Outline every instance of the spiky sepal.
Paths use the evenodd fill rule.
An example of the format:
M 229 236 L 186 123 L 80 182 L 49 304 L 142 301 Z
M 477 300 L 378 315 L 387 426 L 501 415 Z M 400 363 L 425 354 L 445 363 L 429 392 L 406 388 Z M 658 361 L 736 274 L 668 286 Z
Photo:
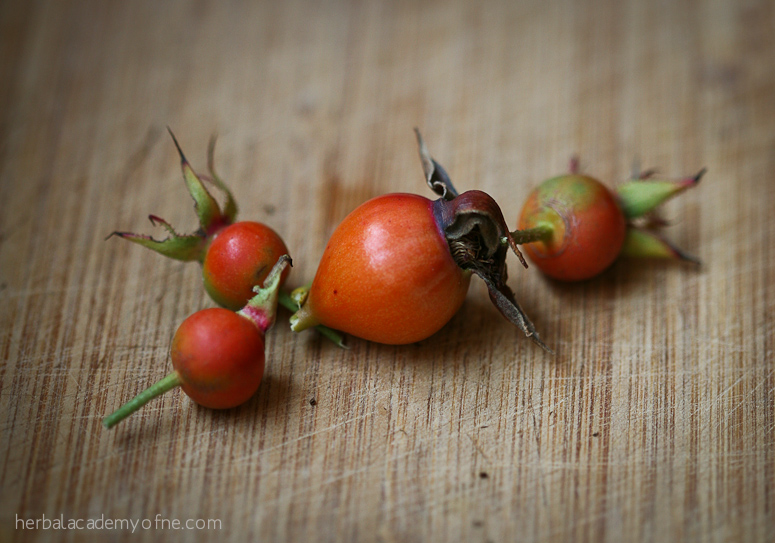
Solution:
M 193 234 L 180 234 L 166 221 L 155 215 L 149 215 L 152 225 L 161 225 L 168 232 L 168 237 L 162 240 L 158 240 L 148 235 L 119 231 L 114 232 L 108 237 L 115 236 L 131 241 L 171 258 L 184 261 L 203 261 L 209 242 L 218 231 L 234 222 L 237 214 L 237 206 L 231 192 L 215 171 L 214 160 L 215 138 L 211 138 L 208 148 L 208 168 L 211 176 L 197 175 L 185 157 L 173 132 L 168 128 L 181 160 L 181 167 L 185 184 L 195 203 L 195 210 L 199 220 L 200 228 Z M 203 181 L 208 181 L 224 193 L 226 198 L 223 212 L 215 199 L 206 188 Z
M 677 179 L 654 179 L 655 171 L 651 169 L 641 173 L 634 172 L 633 179 L 618 186 L 616 190 L 622 210 L 628 222 L 627 233 L 620 255 L 624 257 L 670 259 L 700 264 L 699 259 L 683 251 L 658 234 L 657 230 L 670 224 L 660 216 L 658 208 L 662 203 L 688 189 L 697 185 L 706 172 L 706 168 L 702 168 L 698 173 L 693 176 Z
M 696 264 L 700 264 L 700 260 L 696 257 L 685 252 L 675 246 L 655 232 L 643 229 L 630 225 L 627 230 L 625 239 L 620 255 L 626 257 L 666 259 L 679 260 Z
M 280 282 L 282 273 L 287 267 L 293 265 L 290 256 L 286 254 L 280 257 L 264 281 L 263 287 L 258 285 L 253 288 L 255 296 L 249 300 L 247 304 L 237 313 L 250 320 L 264 333 L 273 326 L 276 316 L 276 311 L 280 288 Z
M 126 232 L 116 231 L 109 235 L 106 239 L 115 236 L 128 240 L 155 251 L 170 258 L 185 261 L 202 261 L 207 243 L 206 237 L 197 233 L 189 235 L 178 234 L 165 220 L 153 215 L 149 215 L 149 219 L 154 226 L 158 224 L 164 227 L 170 235 L 163 240 L 157 240 L 147 235 Z
M 647 172 L 644 177 L 628 181 L 618 186 L 616 190 L 624 215 L 628 220 L 641 217 L 653 211 L 661 204 L 672 197 L 698 184 L 707 169 L 703 168 L 695 176 L 678 179 L 655 179 L 651 177 L 652 172 Z

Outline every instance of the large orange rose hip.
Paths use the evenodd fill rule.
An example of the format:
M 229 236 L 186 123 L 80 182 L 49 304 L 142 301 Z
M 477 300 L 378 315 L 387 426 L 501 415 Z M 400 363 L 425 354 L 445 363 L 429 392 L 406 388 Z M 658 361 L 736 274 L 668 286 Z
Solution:
M 411 194 L 388 194 L 368 201 L 349 214 L 335 231 L 326 248 L 309 292 L 309 296 L 299 317 L 304 320 L 304 327 L 320 323 L 362 338 L 386 344 L 405 344 L 425 339 L 446 324 L 462 305 L 469 286 L 471 273 L 459 267 L 453 259 L 446 240 L 434 218 L 432 200 Z

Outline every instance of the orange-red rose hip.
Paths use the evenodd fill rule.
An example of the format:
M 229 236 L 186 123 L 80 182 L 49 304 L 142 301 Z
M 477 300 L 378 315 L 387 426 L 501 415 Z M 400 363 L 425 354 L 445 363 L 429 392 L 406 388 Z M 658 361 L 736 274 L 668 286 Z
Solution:
M 325 250 L 304 306 L 305 326 L 320 323 L 365 339 L 388 344 L 406 344 L 424 339 L 439 330 L 457 311 L 463 303 L 470 281 L 470 273 L 460 268 L 452 258 L 447 243 L 434 218 L 432 200 L 412 194 L 388 194 L 368 201 L 349 214 L 335 231 Z
M 288 252 L 284 242 L 276 232 L 264 224 L 250 221 L 242 221 L 230 225 L 218 232 L 206 251 L 203 264 L 203 276 L 205 289 L 213 300 L 222 306 L 237 311 L 253 296 L 253 286 L 262 285 L 267 275 L 279 258 Z M 281 286 L 285 282 L 290 270 L 286 268 L 281 279 Z
M 560 280 L 573 281 L 591 278 L 611 265 L 620 252 L 625 238 L 626 222 L 616 197 L 601 183 L 593 178 L 576 174 L 570 174 L 547 180 L 532 192 L 524 205 L 519 222 L 519 230 L 525 230 L 544 226 L 552 229 L 553 234 L 549 239 L 528 244 L 523 247 L 531 260 L 546 274 Z

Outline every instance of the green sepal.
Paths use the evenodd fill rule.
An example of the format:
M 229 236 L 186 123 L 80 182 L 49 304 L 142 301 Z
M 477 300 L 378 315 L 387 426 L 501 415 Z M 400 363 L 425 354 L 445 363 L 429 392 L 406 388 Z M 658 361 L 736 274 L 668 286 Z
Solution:
M 186 159 L 174 134 L 168 126 L 169 132 L 181 158 L 181 164 L 184 180 L 190 194 L 193 198 L 201 229 L 193 234 L 185 235 L 178 234 L 168 222 L 154 215 L 148 215 L 153 225 L 160 224 L 168 231 L 169 237 L 163 240 L 158 240 L 146 235 L 116 231 L 109 236 L 118 236 L 153 250 L 165 256 L 178 260 L 203 262 L 207 246 L 215 233 L 235 221 L 237 213 L 237 205 L 232 193 L 215 171 L 214 164 L 215 137 L 211 138 L 208 150 L 208 168 L 212 177 L 197 175 Z M 217 202 L 204 185 L 203 180 L 210 182 L 226 194 L 225 210 L 222 212 Z
M 216 140 L 216 136 L 213 134 L 208 145 L 208 168 L 210 175 L 209 181 L 212 183 L 225 194 L 226 198 L 222 215 L 229 223 L 233 223 L 236 219 L 238 209 L 236 201 L 227 185 L 223 181 L 216 173 L 214 165 L 214 155 Z
M 201 179 L 195 172 L 187 160 L 177 140 L 169 127 L 168 130 L 180 155 L 182 172 L 188 190 L 195 202 L 195 210 L 197 214 L 202 231 L 208 234 L 221 227 L 231 222 L 228 217 L 222 214 L 220 207 L 215 199 L 206 188 Z M 219 185 L 214 179 L 214 184 Z
M 654 210 L 658 206 L 670 198 L 698 184 L 705 171 L 704 167 L 699 173 L 692 177 L 675 180 L 641 179 L 636 179 L 625 182 L 616 188 L 622 210 L 627 220 L 639 217 Z
M 647 231 L 630 225 L 627 230 L 625 240 L 620 254 L 625 257 L 670 259 L 691 262 L 697 264 L 701 263 L 699 259 L 681 250 L 654 232 Z
M 272 327 L 275 321 L 282 273 L 287 267 L 292 265 L 291 257 L 286 254 L 280 257 L 263 282 L 263 287 L 258 285 L 253 288 L 255 296 L 249 300 L 245 306 L 237 313 L 250 320 L 263 332 L 265 332 Z
M 147 235 L 117 231 L 107 237 L 116 236 L 125 239 L 155 251 L 167 257 L 183 261 L 203 261 L 207 242 L 206 236 L 196 234 L 186 235 L 179 235 L 165 220 L 153 215 L 148 216 L 153 225 L 160 224 L 169 232 L 169 237 L 163 240 L 157 240 Z
M 287 309 L 292 312 L 298 311 L 305 300 L 309 289 L 309 284 L 305 287 L 300 287 L 292 292 L 290 294 L 280 289 L 279 298 L 279 304 L 283 306 Z M 331 341 L 339 347 L 345 349 L 349 349 L 349 347 L 345 344 L 343 335 L 338 331 L 321 324 L 315 326 L 319 333 Z M 303 300 L 300 302 L 294 295 L 300 288 L 306 288 L 306 293 Z

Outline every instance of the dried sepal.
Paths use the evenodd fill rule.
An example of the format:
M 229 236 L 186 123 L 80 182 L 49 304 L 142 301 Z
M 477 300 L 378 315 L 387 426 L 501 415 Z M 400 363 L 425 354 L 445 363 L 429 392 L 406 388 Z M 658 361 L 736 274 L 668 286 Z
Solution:
M 553 352 L 539 337 L 534 326 L 516 300 L 513 293 L 507 284 L 507 273 L 506 256 L 510 247 L 518 256 L 522 256 L 508 229 L 499 206 L 488 194 L 480 191 L 468 191 L 450 201 L 440 199 L 433 205 L 439 222 L 442 226 L 454 260 L 462 268 L 470 271 L 480 277 L 486 283 L 491 301 L 507 320 L 518 327 L 532 340 L 548 352 Z
M 435 161 L 430 155 L 418 128 L 415 129 L 421 161 L 427 183 L 432 191 L 446 200 L 451 200 L 459 195 L 458 191 L 454 187 L 447 173 L 442 166 Z
M 453 258 L 462 269 L 468 270 L 480 277 L 486 283 L 491 301 L 505 318 L 520 329 L 537 344 L 548 352 L 553 352 L 539 337 L 533 324 L 517 302 L 507 283 L 507 271 L 506 258 L 509 247 L 516 254 L 524 267 L 529 267 L 509 230 L 500 208 L 493 198 L 485 192 L 473 190 L 459 194 L 442 166 L 431 157 L 419 130 L 415 128 L 420 156 L 427 184 L 441 198 L 434 203 L 434 211 L 438 224 L 442 226 Z

